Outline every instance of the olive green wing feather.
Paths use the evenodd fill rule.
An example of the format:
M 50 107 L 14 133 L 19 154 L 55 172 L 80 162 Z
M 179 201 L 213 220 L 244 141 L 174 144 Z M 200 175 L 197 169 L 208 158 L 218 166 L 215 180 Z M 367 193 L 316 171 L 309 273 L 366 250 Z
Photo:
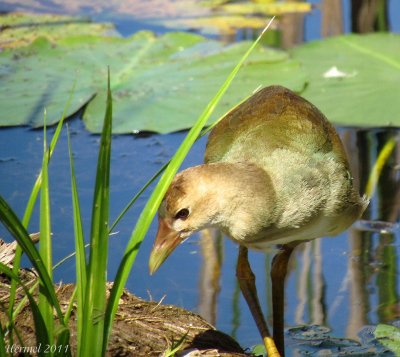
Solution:
M 264 155 L 269 155 L 274 150 L 283 148 L 307 155 L 318 153 L 331 153 L 334 158 L 348 166 L 346 156 L 341 142 L 335 130 L 325 117 L 316 107 L 306 100 L 293 92 L 281 86 L 270 86 L 260 90 L 236 108 L 230 112 L 214 127 L 209 136 L 205 156 L 205 162 L 209 163 L 221 161 L 253 161 L 260 156 L 260 151 Z

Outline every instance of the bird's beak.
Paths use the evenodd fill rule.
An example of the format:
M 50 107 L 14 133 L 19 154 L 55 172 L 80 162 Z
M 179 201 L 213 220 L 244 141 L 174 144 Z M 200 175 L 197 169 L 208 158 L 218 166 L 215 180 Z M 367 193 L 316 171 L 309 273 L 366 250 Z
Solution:
M 149 260 L 149 266 L 150 274 L 153 274 L 173 251 L 182 241 L 180 233 L 174 230 L 167 221 L 167 220 L 159 217 L 159 223 L 158 230 L 154 245 L 151 252 Z

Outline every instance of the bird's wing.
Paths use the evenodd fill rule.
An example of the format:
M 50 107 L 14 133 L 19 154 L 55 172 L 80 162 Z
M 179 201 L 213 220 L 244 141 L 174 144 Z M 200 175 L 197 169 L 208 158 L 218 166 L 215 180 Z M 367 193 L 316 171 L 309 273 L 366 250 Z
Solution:
M 341 142 L 334 128 L 317 108 L 308 101 L 289 90 L 280 86 L 271 86 L 262 89 L 229 113 L 214 127 L 209 136 L 205 156 L 205 162 L 209 163 L 221 161 L 251 161 L 256 163 L 261 156 L 270 155 L 275 149 L 283 149 L 308 156 L 320 153 L 329 155 L 336 160 L 341 162 L 348 168 L 346 156 Z

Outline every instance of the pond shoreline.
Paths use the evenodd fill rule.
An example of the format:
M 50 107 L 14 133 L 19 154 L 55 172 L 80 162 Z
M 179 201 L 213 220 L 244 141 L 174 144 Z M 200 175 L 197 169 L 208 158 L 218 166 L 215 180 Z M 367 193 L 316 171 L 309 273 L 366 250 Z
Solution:
M 234 357 L 248 356 L 236 341 L 224 333 L 219 331 L 197 314 L 173 305 L 163 305 L 162 300 L 158 302 L 144 300 L 132 294 L 125 289 L 120 299 L 118 308 L 108 345 L 107 356 L 161 356 L 169 349 L 179 346 L 182 354 L 186 351 L 195 351 L 202 355 L 211 355 L 207 352 L 224 357 Z M 73 307 L 68 325 L 70 332 L 69 344 L 65 346 L 36 344 L 36 338 L 35 325 L 30 307 L 28 299 L 15 319 L 15 327 L 23 338 L 23 345 L 16 342 L 8 345 L 5 339 L 5 348 L 7 353 L 15 354 L 32 355 L 49 352 L 70 352 L 75 355 L 77 346 L 76 323 L 76 303 Z M 0 290 L 1 302 L 6 305 L 0 312 L 1 325 L 6 327 L 8 320 L 7 314 L 11 283 L 9 278 L 1 273 L 0 278 Z M 63 310 L 67 310 L 76 285 L 59 283 L 55 287 L 57 298 Z M 12 261 L 8 258 L 14 255 L 16 244 L 0 241 L 0 261 L 12 268 Z M 19 275 L 27 287 L 32 288 L 38 281 L 38 274 L 32 269 L 21 269 Z M 19 287 L 15 307 L 19 304 L 25 296 L 23 289 Z M 107 287 L 107 297 L 109 297 L 113 282 L 108 282 Z M 38 294 L 38 283 L 33 294 L 36 298 Z M 58 316 L 54 315 L 55 321 Z

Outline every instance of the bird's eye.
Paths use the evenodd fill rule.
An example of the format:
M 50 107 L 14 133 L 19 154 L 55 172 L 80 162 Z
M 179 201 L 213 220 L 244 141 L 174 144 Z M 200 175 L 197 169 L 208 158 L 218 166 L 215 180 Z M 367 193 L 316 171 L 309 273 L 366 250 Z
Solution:
M 176 214 L 174 218 L 177 219 L 185 220 L 189 215 L 189 210 L 186 208 L 182 208 L 184 209 L 179 210 Z

